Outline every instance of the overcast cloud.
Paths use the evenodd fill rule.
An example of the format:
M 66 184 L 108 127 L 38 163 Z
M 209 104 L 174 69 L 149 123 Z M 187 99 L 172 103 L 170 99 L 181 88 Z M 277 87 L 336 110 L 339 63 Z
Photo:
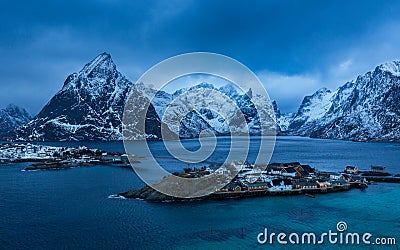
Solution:
M 400 59 L 400 1 L 319 1 L 282 1 L 107 1 L 55 1 L 48 1 L 35 1 L 22 3 L 17 1 L 2 1 L 0 11 L 0 35 L 0 108 L 12 103 L 22 106 L 35 115 L 61 87 L 68 74 L 78 70 L 97 55 L 105 51 L 111 54 L 120 71 L 133 81 L 154 64 L 171 56 L 191 51 L 207 51 L 219 53 L 235 58 L 257 73 L 263 81 L 272 99 L 276 99 L 283 112 L 294 112 L 305 95 L 311 94 L 321 87 L 333 89 L 384 62 Z

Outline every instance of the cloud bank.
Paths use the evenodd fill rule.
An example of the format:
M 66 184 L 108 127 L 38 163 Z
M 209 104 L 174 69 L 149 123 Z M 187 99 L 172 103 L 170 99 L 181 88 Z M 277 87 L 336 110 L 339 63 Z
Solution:
M 316 0 L 292 1 L 273 0 L 267 1 L 158 1 L 83 1 L 72 0 L 68 1 L 39 1 L 20 3 L 13 1 L 4 1 L 0 10 L 0 64 L 0 108 L 12 103 L 24 106 L 34 115 L 59 90 L 68 74 L 78 71 L 83 65 L 100 53 L 105 51 L 111 54 L 120 71 L 134 81 L 151 66 L 171 56 L 187 52 L 204 51 L 220 53 L 234 58 L 246 65 L 263 79 L 272 99 L 276 99 L 285 112 L 294 112 L 304 95 L 312 93 L 323 86 L 333 89 L 384 62 L 400 59 L 400 33 L 398 29 L 400 25 L 400 1 L 320 1 Z

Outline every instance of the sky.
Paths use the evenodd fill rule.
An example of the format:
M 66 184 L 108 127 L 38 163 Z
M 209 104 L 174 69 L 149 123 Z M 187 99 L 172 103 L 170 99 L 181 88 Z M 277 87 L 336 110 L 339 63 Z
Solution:
M 215 0 L 193 1 L 188 0 L 140 1 L 122 1 L 114 0 L 80 1 L 75 0 L 63 1 L 2 1 L 0 5 L 0 109 L 11 103 L 24 107 L 33 115 L 37 114 L 53 95 L 59 91 L 68 75 L 79 70 L 88 62 L 102 52 L 110 53 L 119 70 L 134 83 L 145 71 L 160 61 L 182 53 L 202 51 L 224 54 L 239 61 L 254 71 L 263 83 L 271 98 L 277 101 L 282 112 L 295 112 L 304 97 L 323 87 L 333 90 L 360 75 L 372 70 L 382 63 L 400 59 L 400 1 L 359 1 L 349 0 L 325 1 L 317 0 L 287 1 L 283 0 L 247 1 L 225 1 Z

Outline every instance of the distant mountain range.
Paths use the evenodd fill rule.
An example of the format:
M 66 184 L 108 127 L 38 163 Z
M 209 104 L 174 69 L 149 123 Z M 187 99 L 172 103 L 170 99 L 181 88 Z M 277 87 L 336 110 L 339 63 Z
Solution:
M 354 80 L 345 84 L 333 92 L 325 88 L 320 89 L 312 95 L 304 98 L 296 114 L 287 115 L 284 119 L 278 119 L 283 125 L 282 127 L 286 134 L 306 136 L 317 138 L 324 138 L 339 139 L 359 141 L 396 141 L 400 140 L 400 62 L 396 61 L 378 66 L 372 71 L 358 77 Z
M 212 91 L 216 90 L 228 96 L 240 109 L 244 115 L 251 135 L 258 135 L 263 131 L 275 130 L 275 125 L 261 128 L 260 118 L 268 119 L 275 114 L 277 123 L 276 127 L 278 134 L 362 141 L 391 141 L 400 139 L 400 61 L 383 64 L 332 92 L 324 87 L 310 96 L 306 96 L 296 113 L 282 114 L 276 102 L 271 102 L 258 95 L 253 95 L 251 89 L 246 93 L 240 93 L 231 84 L 218 88 L 206 82 L 187 89 L 181 89 L 172 94 L 162 91 L 156 91 L 140 83 L 135 89 L 145 99 L 151 94 L 155 94 L 146 116 L 146 134 L 148 138 L 161 139 L 160 127 L 173 125 L 168 122 L 173 118 L 163 117 L 167 106 L 182 93 L 187 93 L 192 100 L 212 98 Z M 84 66 L 82 70 L 67 77 L 62 88 L 44 107 L 37 116 L 32 119 L 25 110 L 12 105 L 0 111 L 0 135 L 7 135 L 8 139 L 34 141 L 45 141 L 122 140 L 122 116 L 126 100 L 133 84 L 118 71 L 109 54 L 103 53 Z M 229 135 L 229 125 L 219 114 L 208 109 L 201 109 L 190 112 L 180 123 L 179 134 L 180 138 L 193 138 L 199 136 L 200 131 L 207 129 L 218 135 Z M 180 112 L 179 107 L 186 104 L 185 99 L 180 98 L 169 113 Z M 219 107 L 231 116 L 235 114 L 222 102 Z M 257 113 L 255 109 L 255 103 L 266 108 Z M 244 128 L 234 127 L 233 131 L 241 133 Z M 195 90 L 196 95 L 191 95 L 189 90 Z M 160 117 L 164 118 L 162 123 Z
M 27 123 L 32 119 L 31 117 L 26 110 L 15 105 L 11 104 L 4 109 L 0 109 L 0 136 L 7 136 L 9 132 Z
M 205 103 L 203 106 L 212 105 L 214 107 L 203 108 L 189 112 L 180 122 L 180 126 L 173 131 L 179 131 L 179 138 L 197 138 L 202 130 L 207 129 L 217 135 L 242 134 L 247 132 L 251 135 L 258 135 L 271 131 L 275 132 L 276 127 L 275 123 L 261 125 L 260 118 L 266 121 L 274 119 L 274 111 L 268 100 L 260 95 L 253 95 L 251 89 L 246 93 L 241 93 L 232 85 L 227 85 L 217 88 L 208 83 L 201 83 L 192 87 L 180 89 L 171 94 L 163 91 L 157 91 L 150 88 L 146 87 L 141 83 L 137 83 L 140 85 L 135 89 L 139 89 L 143 96 L 149 97 L 151 93 L 155 94 L 152 103 L 154 106 L 158 116 L 163 118 L 163 122 L 170 128 L 173 128 L 176 118 L 175 114 L 185 113 L 184 108 L 190 105 L 190 103 Z M 247 124 L 247 129 L 239 125 L 241 124 L 228 124 L 215 110 L 222 112 L 228 117 L 235 117 L 238 111 L 232 107 L 235 103 L 242 113 Z M 214 101 L 219 97 L 215 93 L 221 93 L 227 96 L 232 103 Z M 266 108 L 256 113 L 255 103 Z M 169 105 L 169 112 L 165 111 Z

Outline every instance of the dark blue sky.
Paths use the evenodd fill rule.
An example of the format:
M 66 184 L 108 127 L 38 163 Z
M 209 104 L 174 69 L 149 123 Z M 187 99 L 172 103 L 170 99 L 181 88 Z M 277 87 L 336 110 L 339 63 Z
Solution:
M 0 2 L 0 64 L 0 108 L 11 102 L 26 108 L 35 115 L 61 87 L 67 75 L 78 70 L 98 54 L 105 51 L 110 53 L 121 72 L 134 81 L 147 69 L 158 62 L 171 56 L 191 51 L 209 51 L 228 55 L 242 62 L 259 75 L 272 99 L 276 99 L 284 111 L 295 111 L 304 96 L 324 86 L 333 89 L 384 62 L 400 59 L 400 1 L 320 1 L 282 1 L 119 1 L 113 0 L 91 1 L 30 1 L 22 2 L 13 0 Z

